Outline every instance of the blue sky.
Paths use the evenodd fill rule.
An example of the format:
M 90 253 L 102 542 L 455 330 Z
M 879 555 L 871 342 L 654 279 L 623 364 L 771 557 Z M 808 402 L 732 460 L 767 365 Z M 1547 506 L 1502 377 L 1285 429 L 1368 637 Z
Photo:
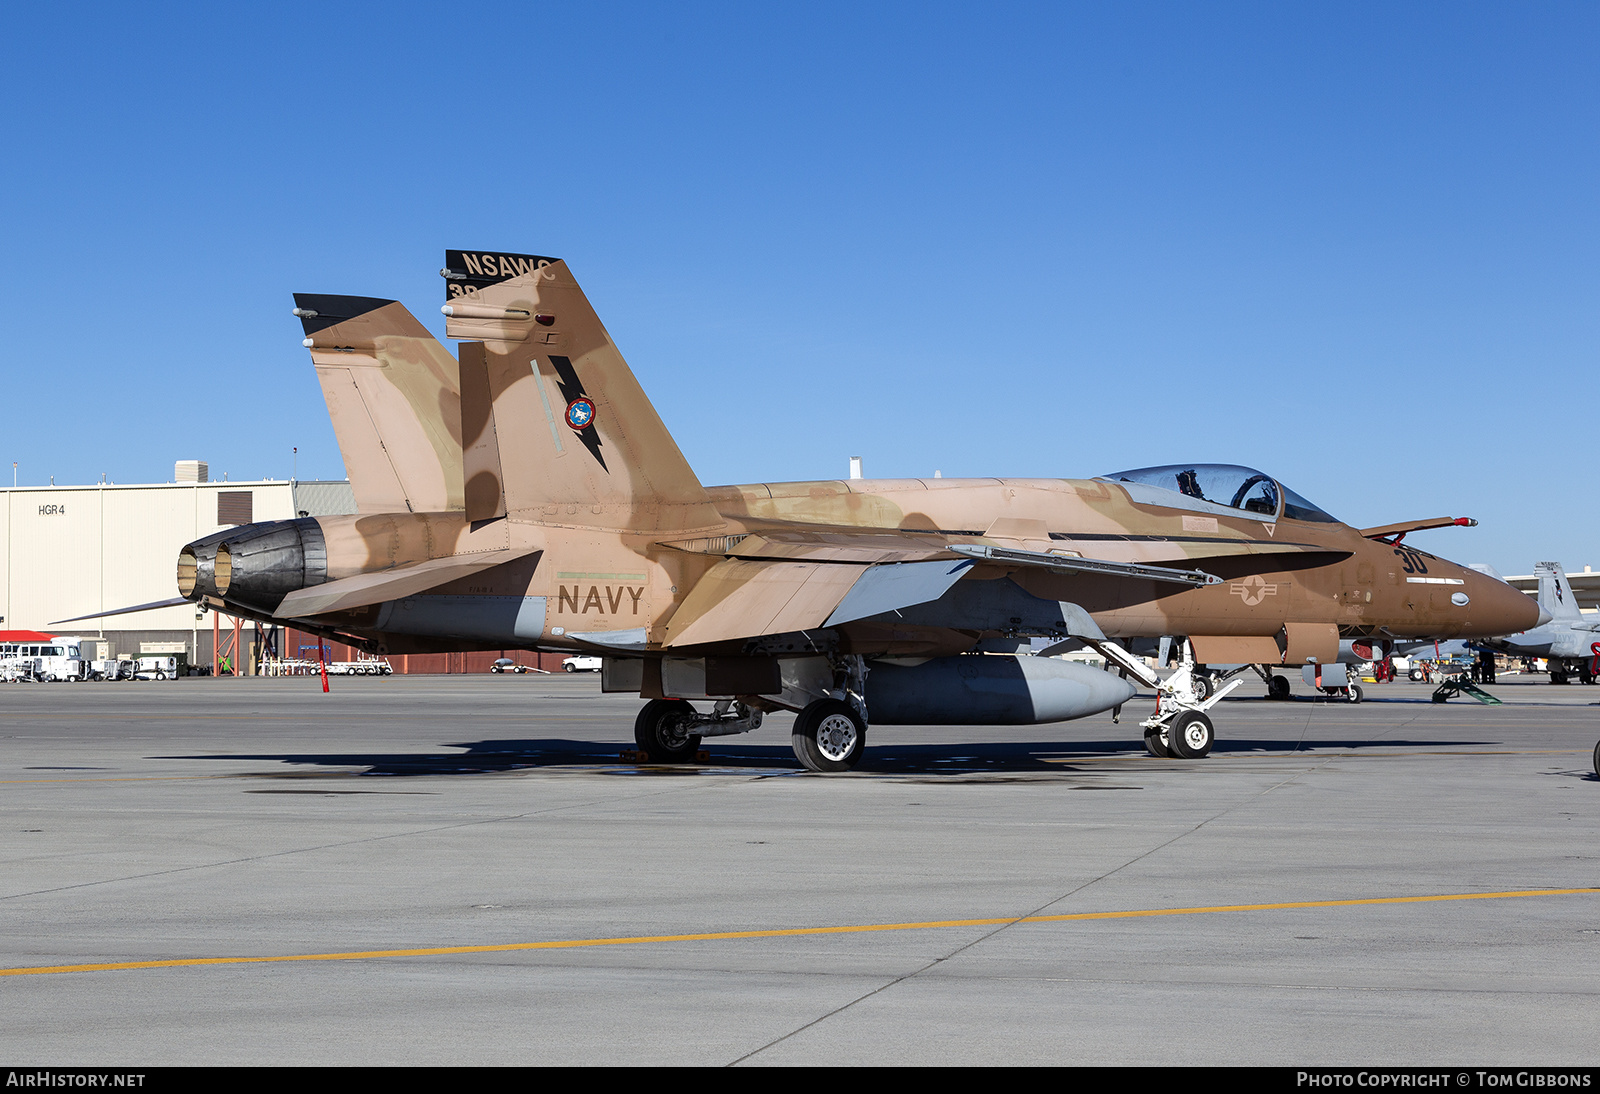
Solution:
M 857 453 L 871 476 L 1080 476 L 1178 460 L 1255 464 L 1353 525 L 1446 514 L 1478 516 L 1481 528 L 1416 536 L 1425 549 L 1525 574 L 1539 557 L 1600 566 L 1600 515 L 1594 502 L 1600 135 L 1600 8 L 1591 4 L 478 5 L 85 6 L 14 10 L 1 49 L 1 315 L 9 337 L 0 407 L 0 461 L 18 460 L 20 483 L 166 480 L 177 458 L 208 459 L 215 475 L 289 477 L 295 445 L 302 478 L 344 473 L 290 305 L 294 290 L 398 297 L 442 335 L 440 263 L 446 246 L 524 251 L 565 257 L 706 483 L 838 477 Z

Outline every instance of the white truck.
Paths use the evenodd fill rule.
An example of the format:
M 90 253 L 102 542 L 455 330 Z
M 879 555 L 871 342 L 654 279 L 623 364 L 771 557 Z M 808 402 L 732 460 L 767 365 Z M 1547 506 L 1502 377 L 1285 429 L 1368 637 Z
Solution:
M 75 636 L 58 636 L 47 640 L 21 641 L 0 643 L 0 677 L 8 681 L 75 682 L 87 679 L 87 671 L 81 655 L 81 639 Z

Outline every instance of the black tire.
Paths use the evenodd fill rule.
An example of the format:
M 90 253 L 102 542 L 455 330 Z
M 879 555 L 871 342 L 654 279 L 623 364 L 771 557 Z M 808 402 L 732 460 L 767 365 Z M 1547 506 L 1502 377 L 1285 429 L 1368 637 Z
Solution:
M 1275 700 L 1288 700 L 1292 694 L 1288 679 L 1281 675 L 1272 675 L 1268 685 L 1268 698 Z
M 1358 684 L 1350 684 L 1347 690 L 1347 700 L 1353 704 L 1357 704 L 1361 703 L 1364 697 L 1363 689 Z
M 1567 674 L 1563 671 L 1552 670 L 1550 673 L 1550 683 L 1558 685 L 1566 685 L 1568 682 Z
M 797 759 L 809 770 L 822 773 L 836 773 L 850 770 L 858 763 L 864 751 L 867 727 L 854 708 L 845 702 L 831 698 L 816 701 L 805 707 L 797 718 L 792 731 L 791 743 Z
M 1211 750 L 1215 739 L 1213 726 L 1209 718 L 1201 711 L 1185 711 L 1176 716 L 1170 724 L 1166 735 L 1168 747 L 1175 758 L 1186 759 L 1204 758 Z
M 1191 677 L 1193 691 L 1198 701 L 1203 702 L 1211 697 L 1215 690 L 1215 684 L 1211 677 L 1207 675 L 1196 673 Z
M 694 759 L 702 739 L 700 735 L 688 731 L 684 724 L 685 720 L 694 714 L 694 709 L 687 701 L 679 699 L 654 699 L 647 703 L 637 716 L 634 729 L 636 743 L 652 762 L 663 763 L 687 762 Z
M 1593 758 L 1594 768 L 1597 776 L 1600 776 L 1600 742 L 1597 742 L 1595 749 Z
M 565 662 L 564 663 L 563 667 L 565 672 L 570 673 L 575 673 L 577 670 L 571 661 Z
M 1144 743 L 1148 755 L 1158 758 L 1173 758 L 1163 738 L 1163 732 L 1157 731 L 1145 734 Z
M 1578 672 L 1579 683 L 1583 685 L 1592 685 L 1594 682 L 1594 675 L 1586 668 L 1580 668 Z

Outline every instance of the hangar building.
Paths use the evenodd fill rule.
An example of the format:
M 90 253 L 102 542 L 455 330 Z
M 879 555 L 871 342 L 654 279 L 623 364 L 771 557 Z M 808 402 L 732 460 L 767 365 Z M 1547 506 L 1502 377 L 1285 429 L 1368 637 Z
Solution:
M 233 619 L 224 616 L 218 629 L 213 614 L 187 604 L 52 626 L 52 622 L 176 597 L 177 552 L 186 544 L 235 524 L 357 512 L 348 481 L 209 481 L 205 462 L 181 461 L 175 465 L 175 481 L 162 484 L 17 487 L 0 491 L 0 631 L 32 631 L 103 638 L 102 656 L 137 656 L 143 653 L 182 654 L 193 667 L 213 664 L 214 634 L 225 651 L 234 640 L 242 651 L 241 671 L 254 671 L 254 660 L 269 648 L 284 658 L 317 657 L 317 639 L 296 630 L 243 624 L 248 636 L 236 635 Z M 499 651 L 411 655 L 391 659 L 394 672 L 452 673 L 485 671 L 501 655 L 547 671 L 563 667 L 560 655 Z M 355 651 L 339 643 L 328 643 L 330 661 L 353 660 Z
M 106 654 L 137 655 L 142 644 L 181 642 L 193 665 L 211 660 L 211 619 L 189 604 L 50 627 L 52 621 L 176 597 L 175 569 L 179 550 L 187 543 L 228 526 L 259 521 L 356 512 L 349 482 L 239 481 L 208 482 L 206 466 L 198 461 L 182 461 L 177 466 L 177 481 L 159 484 L 20 487 L 5 489 L 0 509 L 0 629 L 21 629 L 102 637 L 110 644 Z

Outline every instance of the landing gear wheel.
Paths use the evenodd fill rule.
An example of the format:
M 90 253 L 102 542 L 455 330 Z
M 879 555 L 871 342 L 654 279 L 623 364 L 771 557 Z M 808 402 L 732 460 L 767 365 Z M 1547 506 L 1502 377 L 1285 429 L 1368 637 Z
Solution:
M 1350 684 L 1347 690 L 1347 698 L 1350 703 L 1355 704 L 1361 703 L 1364 697 L 1363 689 L 1358 685 Z
M 792 733 L 792 747 L 797 758 L 808 770 L 826 773 L 847 771 L 856 766 L 864 750 L 866 727 L 853 707 L 841 700 L 823 699 L 814 702 L 805 707 L 795 721 Z
M 1209 754 L 1214 743 L 1214 728 L 1209 718 L 1201 711 L 1186 711 L 1175 717 L 1166 734 L 1169 748 L 1174 758 L 1187 759 L 1203 758 Z
M 1200 674 L 1196 674 L 1191 677 L 1193 691 L 1198 701 L 1203 702 L 1211 697 L 1215 690 L 1215 684 L 1211 677 Z
M 1172 754 L 1166 743 L 1164 731 L 1157 730 L 1146 734 L 1144 738 L 1144 744 L 1147 751 L 1150 755 L 1159 758 L 1172 758 Z
M 1566 685 L 1568 682 L 1567 674 L 1563 671 L 1550 671 L 1550 683 L 1558 685 Z
M 1268 698 L 1275 700 L 1285 700 L 1290 698 L 1291 691 L 1288 679 L 1281 675 L 1272 675 L 1268 685 Z
M 1600 776 L 1600 742 L 1597 742 L 1593 756 L 1594 768 L 1597 776 Z
M 1579 683 L 1585 685 L 1593 685 L 1595 677 L 1587 668 L 1581 668 L 1578 673 Z
M 655 699 L 647 703 L 637 716 L 634 729 L 636 743 L 652 762 L 661 763 L 686 762 L 695 757 L 702 739 L 688 728 L 695 709 L 686 701 L 679 699 Z

